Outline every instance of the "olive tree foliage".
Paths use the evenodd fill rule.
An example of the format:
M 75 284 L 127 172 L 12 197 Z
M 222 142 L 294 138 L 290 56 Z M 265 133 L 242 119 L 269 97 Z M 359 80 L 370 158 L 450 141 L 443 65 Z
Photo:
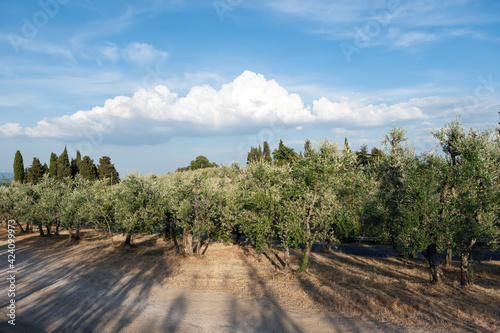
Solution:
M 377 161 L 373 167 L 376 171 L 379 186 L 376 194 L 372 199 L 365 202 L 365 210 L 363 214 L 363 221 L 366 227 L 379 241 L 391 244 L 397 256 L 411 257 L 420 250 L 428 260 L 431 277 L 431 281 L 435 283 L 443 283 L 444 276 L 438 258 L 438 249 L 444 245 L 449 238 L 448 229 L 444 215 L 446 202 L 443 198 L 443 191 L 445 171 L 439 157 L 429 154 L 419 157 L 415 153 L 412 147 L 406 145 L 406 131 L 402 128 L 393 127 L 382 141 L 387 151 Z
M 190 255 L 194 253 L 193 242 L 196 242 L 196 253 L 201 254 L 201 247 L 208 239 L 228 239 L 231 231 L 233 227 L 227 221 L 227 217 L 231 215 L 228 211 L 231 201 L 228 197 L 228 190 L 233 187 L 231 179 L 225 175 L 223 169 L 215 168 L 210 168 L 174 174 L 175 180 L 175 190 L 179 200 L 177 213 L 179 225 L 183 233 L 183 246 L 185 254 Z
M 285 252 L 284 258 L 285 268 L 289 267 L 289 247 L 297 244 L 298 234 L 294 203 L 297 199 L 296 187 L 293 185 L 292 170 L 289 165 L 272 165 L 263 160 L 260 160 L 249 164 L 240 177 L 238 184 L 239 202 L 241 214 L 238 229 L 244 233 L 259 252 L 265 252 L 271 258 L 269 254 L 272 245 L 277 239 Z
M 405 251 L 405 243 L 398 240 L 399 230 L 403 221 L 401 210 L 403 208 L 404 198 L 405 182 L 408 178 L 408 171 L 415 166 L 416 161 L 416 157 L 411 149 L 404 144 L 407 139 L 405 136 L 406 132 L 404 129 L 394 127 L 382 140 L 387 153 L 374 166 L 375 174 L 378 180 L 378 189 L 376 195 L 372 199 L 366 203 L 366 209 L 364 213 L 364 221 L 366 229 L 375 236 L 380 241 L 386 243 L 391 244 L 397 254 Z
M 23 184 L 19 182 L 14 182 L 7 186 L 0 187 L 0 214 L 3 219 L 9 219 L 16 220 L 17 224 L 22 232 L 29 232 L 33 231 L 33 227 L 39 227 L 40 236 L 45 236 L 42 228 L 43 222 L 43 218 L 40 212 L 39 203 L 43 193 L 40 190 L 39 186 L 29 183 Z M 21 224 L 24 223 L 25 227 Z
M 68 180 L 68 181 L 64 183 L 64 194 L 61 201 L 61 224 L 68 232 L 69 237 L 72 241 L 76 241 L 80 239 L 80 230 L 92 221 L 92 212 L 91 207 L 95 207 L 95 195 L 92 189 L 92 183 L 79 175 L 77 175 L 73 181 Z
M 5 186 L 0 186 L 0 221 L 14 220 L 18 221 L 14 211 L 15 207 L 15 202 L 16 204 L 15 197 L 17 188 L 16 183 L 12 183 Z M 20 230 L 24 232 L 24 229 Z
M 26 231 L 33 231 L 33 227 L 38 227 L 40 236 L 45 236 L 42 227 L 43 219 L 40 212 L 39 202 L 42 194 L 40 190 L 39 186 L 31 184 L 20 184 L 17 191 L 15 193 L 15 204 L 14 213 L 20 221 L 24 221 L 26 224 Z
M 164 238 L 173 240 L 173 241 L 178 253 L 183 252 L 178 242 L 179 235 L 179 211 L 180 201 L 177 190 L 179 188 L 176 186 L 179 173 L 174 174 L 176 175 L 162 176 L 156 176 L 152 177 L 153 182 L 152 183 L 153 196 L 151 202 L 153 212 L 156 219 L 155 224 L 155 230 L 163 232 Z
M 97 180 L 93 181 L 86 178 L 85 174 L 80 176 L 85 179 L 86 179 L 90 182 L 90 189 L 93 194 L 93 197 L 91 201 L 92 205 L 88 206 L 88 210 L 89 220 L 94 228 L 103 229 L 107 231 L 112 244 L 114 244 L 113 239 L 112 230 L 115 230 L 115 207 L 113 187 L 110 187 L 107 180 Z
M 293 185 L 296 189 L 297 197 L 295 201 L 294 217 L 298 220 L 299 230 L 297 242 L 304 245 L 303 257 L 299 270 L 304 270 L 308 267 L 311 248 L 313 243 L 338 240 L 343 232 L 351 229 L 355 220 L 346 216 L 344 201 L 348 196 L 344 189 L 346 177 L 356 166 L 356 156 L 349 150 L 341 151 L 335 143 L 324 141 L 317 150 L 309 150 L 308 157 L 300 160 L 293 167 Z M 354 177 L 354 174 L 349 174 Z
M 46 228 L 47 235 L 51 235 L 51 227 L 56 226 L 55 234 L 59 234 L 59 228 L 61 220 L 61 215 L 63 208 L 63 199 L 67 192 L 68 188 L 65 183 L 58 181 L 47 174 L 45 174 L 38 187 L 40 188 L 42 194 L 39 203 L 39 214 Z
M 466 286 L 471 283 L 468 270 L 470 253 L 477 241 L 482 238 L 487 238 L 493 243 L 497 242 L 500 234 L 499 223 L 499 217 L 500 149 L 498 133 L 491 129 L 480 130 L 471 128 L 467 130 L 460 121 L 456 120 L 447 124 L 440 130 L 432 134 L 439 140 L 446 157 L 449 174 L 448 185 L 450 189 L 449 199 L 452 206 L 450 217 L 452 236 L 452 244 L 461 255 L 461 284 Z
M 157 213 L 152 206 L 154 193 L 151 179 L 141 176 L 135 172 L 128 174 L 124 181 L 120 182 L 118 185 L 114 185 L 112 189 L 113 204 L 114 208 L 115 226 L 118 230 L 126 234 L 124 245 L 132 246 L 131 241 L 132 234 L 137 232 L 150 233 L 154 232 L 154 226 L 153 222 Z

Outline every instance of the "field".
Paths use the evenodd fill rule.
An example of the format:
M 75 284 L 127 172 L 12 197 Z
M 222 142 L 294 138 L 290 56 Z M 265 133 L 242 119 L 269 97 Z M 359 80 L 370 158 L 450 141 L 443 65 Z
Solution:
M 497 332 L 500 326 L 500 261 L 474 263 L 474 285 L 465 289 L 459 286 L 459 270 L 457 266 L 444 269 L 447 282 L 443 287 L 430 284 L 426 262 L 420 259 L 370 258 L 340 253 L 312 253 L 310 270 L 296 275 L 282 270 L 279 259 L 258 254 L 249 246 L 225 245 L 221 243 L 210 244 L 202 257 L 186 257 L 176 254 L 173 244 L 157 236 L 136 236 L 133 248 L 118 246 L 125 238 L 115 234 L 112 243 L 105 233 L 86 229 L 80 242 L 70 242 L 65 235 L 41 238 L 35 234 L 16 236 L 16 263 L 18 268 L 17 331 L 45 332 L 66 331 L 135 332 L 147 327 L 148 331 L 224 331 L 359 332 L 378 331 Z M 0 266 L 4 272 L 7 260 L 6 231 L 2 227 L 0 235 L 0 247 L 5 255 Z M 300 251 L 291 250 L 292 268 L 298 268 Z M 2 295 L 2 317 L 7 305 L 6 295 Z M 6 291 L 6 283 L 2 281 L 1 289 Z M 10 327 L 0 326 L 2 332 Z

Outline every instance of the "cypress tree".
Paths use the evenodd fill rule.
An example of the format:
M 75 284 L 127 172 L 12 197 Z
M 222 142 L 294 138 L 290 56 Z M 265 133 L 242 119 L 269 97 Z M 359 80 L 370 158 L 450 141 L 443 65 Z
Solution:
M 110 158 L 111 157 L 105 156 L 104 156 L 99 159 L 99 165 L 97 168 L 98 176 L 100 180 L 103 180 L 108 179 L 109 183 L 112 184 L 116 184 L 120 181 L 118 172 L 116 170 L 114 164 L 111 163 Z
M 89 156 L 84 156 L 80 164 L 79 171 L 82 177 L 83 177 L 88 180 L 92 181 L 97 180 L 98 177 L 97 172 L 97 168 L 94 163 L 92 159 L 91 160 Z
M 56 154 L 55 153 L 51 153 L 50 161 L 49 166 L 49 176 L 52 178 L 56 178 L 57 174 L 57 164 L 58 158 Z
M 271 151 L 269 145 L 270 144 L 266 141 L 264 141 L 263 144 L 263 152 L 264 160 L 268 162 L 272 162 Z
M 250 152 L 248 152 L 247 157 L 247 164 L 258 161 L 262 158 L 262 153 L 257 148 L 253 147 L 252 146 Z
M 49 172 L 49 168 L 45 162 L 43 166 L 44 174 L 48 174 Z
M 366 144 L 363 144 L 360 148 L 360 150 L 356 152 L 357 157 L 357 161 L 358 165 L 367 165 L 369 161 L 369 156 L 368 149 Z
M 17 150 L 15 154 L 14 162 L 13 166 L 14 172 L 14 181 L 23 182 L 25 177 L 25 173 L 22 155 L 21 154 L 19 150 Z
M 280 142 L 278 148 L 273 152 L 273 156 L 275 161 L 278 165 L 282 165 L 286 162 L 287 163 L 292 162 L 297 156 L 293 148 L 288 147 L 284 145 L 283 141 L 280 138 Z
M 33 160 L 32 164 L 27 170 L 26 177 L 25 181 L 36 185 L 43 176 L 44 172 L 44 168 L 37 157 L 34 157 Z
M 76 158 L 71 160 L 71 174 L 73 178 L 80 172 L 80 165 L 82 160 L 80 151 L 78 149 L 76 153 Z
M 281 138 L 278 146 L 278 150 L 282 150 L 285 146 Z
M 344 151 L 349 152 L 350 152 L 350 150 L 347 138 L 345 138 L 344 147 Z
M 309 155 L 309 153 L 312 147 L 311 148 L 311 143 L 309 139 L 306 139 L 304 146 L 304 156 L 306 159 Z
M 63 152 L 59 157 L 57 163 L 57 178 L 59 179 L 63 179 L 71 176 L 71 166 L 69 161 L 69 157 L 67 152 L 67 148 L 65 145 L 65 148 Z

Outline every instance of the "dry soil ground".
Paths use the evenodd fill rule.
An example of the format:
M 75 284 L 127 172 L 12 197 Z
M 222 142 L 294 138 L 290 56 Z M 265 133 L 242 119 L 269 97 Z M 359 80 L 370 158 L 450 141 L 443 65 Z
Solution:
M 498 332 L 500 327 L 500 263 L 494 260 L 475 265 L 475 285 L 467 289 L 461 288 L 457 282 L 459 271 L 457 267 L 444 270 L 449 282 L 443 286 L 429 285 L 425 261 L 388 258 L 369 258 L 339 253 L 314 253 L 309 272 L 296 275 L 284 272 L 262 254 L 255 253 L 253 248 L 211 243 L 203 257 L 186 257 L 176 254 L 172 244 L 154 236 L 136 237 L 134 249 L 117 246 L 123 237 L 114 235 L 114 246 L 106 235 L 88 230 L 80 242 L 69 242 L 65 236 L 40 238 L 35 234 L 16 236 L 16 327 L 7 324 L 8 287 L 6 230 L 0 230 L 0 267 L 2 274 L 0 281 L 0 332 L 428 332 Z M 300 253 L 292 250 L 292 264 L 297 268 Z

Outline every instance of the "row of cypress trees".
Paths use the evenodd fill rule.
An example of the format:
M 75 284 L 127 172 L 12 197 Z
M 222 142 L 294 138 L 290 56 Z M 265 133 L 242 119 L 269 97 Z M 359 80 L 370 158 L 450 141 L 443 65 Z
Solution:
M 55 153 L 51 153 L 49 166 L 45 163 L 42 165 L 38 157 L 34 157 L 31 166 L 25 168 L 21 152 L 18 149 L 15 154 L 13 167 L 14 173 L 14 181 L 22 183 L 29 183 L 36 184 L 42 179 L 44 174 L 48 174 L 50 178 L 62 180 L 68 177 L 74 178 L 78 173 L 85 179 L 90 181 L 107 179 L 111 183 L 119 183 L 119 175 L 111 161 L 110 157 L 104 156 L 99 159 L 99 166 L 95 165 L 93 160 L 88 156 L 81 157 L 81 153 L 77 150 L 76 157 L 70 161 L 66 146 L 63 151 L 58 157 Z

